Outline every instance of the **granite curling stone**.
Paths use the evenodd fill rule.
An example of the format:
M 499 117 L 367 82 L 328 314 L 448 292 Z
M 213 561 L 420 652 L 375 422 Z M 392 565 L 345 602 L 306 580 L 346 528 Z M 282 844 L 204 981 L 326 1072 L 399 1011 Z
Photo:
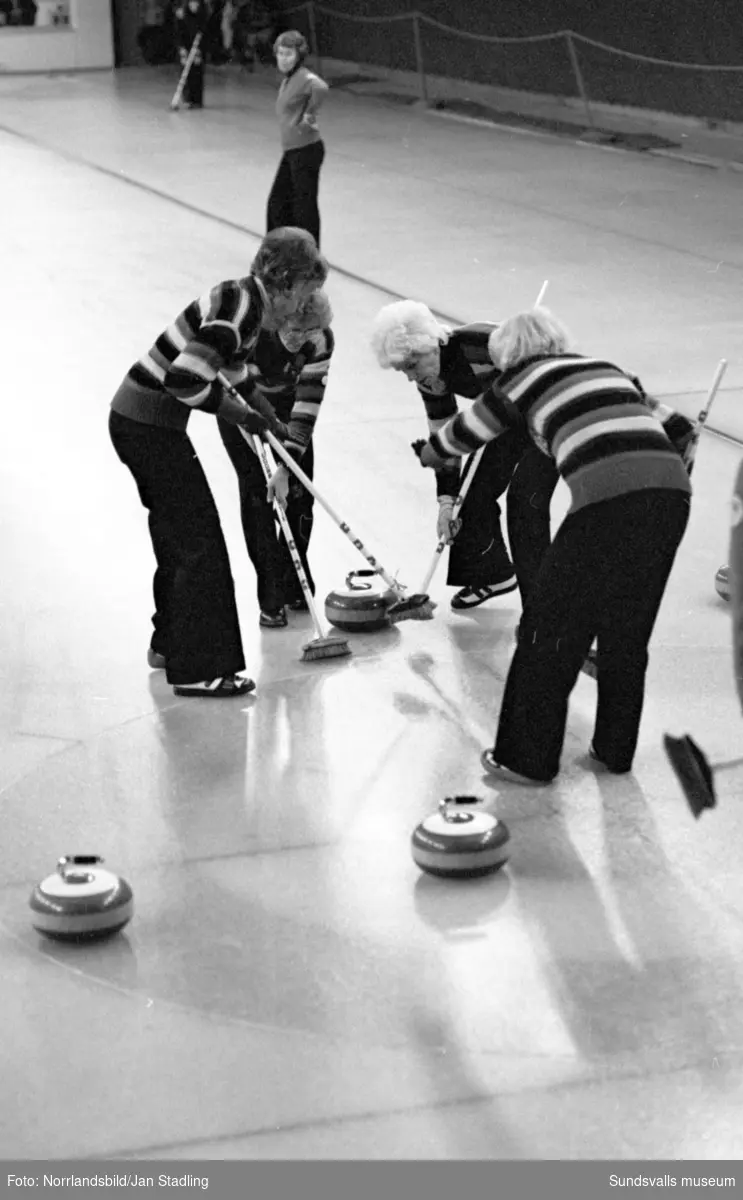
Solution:
M 61 858 L 54 873 L 48 876 L 34 889 L 29 902 L 32 913 L 32 924 L 37 931 L 51 938 L 64 941 L 89 941 L 111 936 L 123 929 L 133 916 L 133 892 L 128 882 L 100 866 L 103 861 L 100 857 L 79 855 Z
M 346 579 L 346 587 L 329 592 L 325 602 L 325 615 L 330 624 L 346 632 L 371 632 L 389 627 L 388 608 L 399 597 L 381 581 L 375 571 L 370 569 L 351 572 Z M 369 576 L 378 579 L 377 585 L 369 581 Z
M 509 833 L 505 824 L 484 808 L 483 801 L 473 796 L 458 796 L 441 801 L 438 811 L 421 822 L 414 831 L 412 837 L 412 853 L 415 863 L 426 873 L 445 878 L 471 878 L 496 872 L 502 868 L 508 860 Z

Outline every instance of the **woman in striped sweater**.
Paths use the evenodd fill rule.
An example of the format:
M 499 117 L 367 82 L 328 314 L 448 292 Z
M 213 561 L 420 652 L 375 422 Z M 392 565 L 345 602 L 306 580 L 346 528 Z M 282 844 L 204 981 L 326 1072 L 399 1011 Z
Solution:
M 506 682 L 494 748 L 481 756 L 487 770 L 505 781 L 536 784 L 551 783 L 559 770 L 570 695 L 593 639 L 597 639 L 597 710 L 590 754 L 613 774 L 630 771 L 635 753 L 643 704 L 648 645 L 673 562 L 688 521 L 691 487 L 683 461 L 633 381 L 613 364 L 568 352 L 567 332 L 549 312 L 539 309 L 507 319 L 490 337 L 490 355 L 503 374 L 472 407 L 443 426 L 418 453 L 424 466 L 437 467 L 502 435 L 518 410 L 534 443 L 554 461 L 572 496 L 570 509 L 544 557 L 521 620 L 517 645 Z
M 452 521 L 454 501 L 473 465 L 469 457 L 461 473 L 459 462 L 436 471 L 436 489 L 438 506 L 437 535 L 450 545 L 447 583 L 458 588 L 450 604 L 455 611 L 471 609 L 514 590 L 518 583 L 523 600 L 531 586 L 539 560 L 550 542 L 550 500 L 558 479 L 554 465 L 537 452 L 521 429 L 515 429 L 488 446 L 470 486 L 457 523 Z M 425 409 L 429 431 L 434 432 L 458 413 L 457 397 L 475 399 L 500 375 L 488 352 L 489 339 L 497 325 L 489 322 L 471 323 L 452 330 L 441 324 L 426 305 L 410 299 L 385 305 L 376 316 L 371 333 L 371 347 L 381 368 L 400 371 L 416 384 Z M 508 488 L 508 528 L 513 565 L 502 536 L 499 500 Z
M 247 368 L 262 328 L 278 328 L 326 280 L 328 269 L 311 236 L 299 229 L 275 230 L 263 240 L 247 277 L 222 282 L 189 304 L 129 371 L 112 401 L 109 431 L 117 455 L 133 474 L 143 506 L 148 510 L 150 533 L 156 560 L 154 630 L 148 660 L 152 667 L 164 667 L 176 694 L 187 696 L 236 696 L 252 691 L 255 683 L 239 674 L 245 666 L 229 558 L 213 496 L 186 429 L 192 410 L 214 414 L 260 435 L 269 426 L 280 436 L 283 430 L 270 414 L 259 415 L 260 399 Z M 221 371 L 245 398 L 239 401 L 224 392 L 215 376 Z
M 313 432 L 325 391 L 334 343 L 330 325 L 333 315 L 325 291 L 317 291 L 276 331 L 262 330 L 247 366 L 250 380 L 285 431 L 284 446 L 311 479 L 314 472 Z M 285 605 L 298 612 L 307 608 L 286 543 L 276 526 L 271 500 L 273 493 L 283 503 L 312 592 L 314 587 L 307 555 L 313 520 L 313 496 L 280 464 L 268 492 L 259 462 L 235 425 L 218 417 L 220 434 L 238 476 L 242 524 L 248 553 L 256 573 L 261 626 L 268 629 L 287 626 Z

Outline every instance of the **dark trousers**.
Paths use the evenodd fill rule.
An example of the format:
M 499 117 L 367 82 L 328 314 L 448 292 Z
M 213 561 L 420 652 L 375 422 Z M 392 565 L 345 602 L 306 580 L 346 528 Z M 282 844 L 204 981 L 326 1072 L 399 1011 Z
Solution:
M 566 517 L 544 557 L 521 619 L 518 641 L 504 690 L 494 751 L 496 761 L 536 780 L 551 781 L 558 773 L 568 711 L 568 700 L 590 647 L 597 640 L 597 708 L 593 740 L 596 753 L 614 772 L 629 771 L 634 757 L 643 705 L 648 645 L 673 562 L 688 521 L 690 498 L 682 492 L 658 489 L 631 493 L 584 508 Z
M 267 207 L 267 233 L 278 227 L 291 226 L 300 228 L 310 233 L 320 248 L 320 219 L 318 203 L 319 176 L 325 153 L 323 141 L 318 141 L 301 148 L 285 151 L 282 157 L 269 195 Z
M 302 595 L 295 569 L 285 540 L 278 529 L 274 509 L 266 494 L 266 483 L 260 463 L 237 427 L 218 418 L 219 431 L 238 478 L 242 526 L 249 557 L 256 573 L 258 603 L 262 612 L 274 613 Z M 313 522 L 313 496 L 291 475 L 286 513 L 298 552 L 313 593 L 315 588 L 307 557 Z M 302 470 L 313 479 L 314 463 L 313 447 L 311 442 L 302 458 Z
M 204 65 L 203 60 L 193 63 L 188 74 L 184 90 L 183 96 L 186 103 L 195 105 L 199 107 L 203 106 L 204 86 Z
M 447 581 L 450 586 L 482 587 L 505 580 L 513 574 L 513 568 L 501 529 L 501 511 L 498 500 L 508 488 L 515 466 L 524 451 L 524 435 L 516 431 L 510 431 L 488 443 L 460 512 L 461 527 L 450 548 Z M 460 487 L 472 467 L 473 455 L 467 460 L 460 482 Z
M 534 445 L 530 444 L 518 462 L 508 489 L 506 503 L 508 536 L 513 564 L 523 604 L 525 604 L 533 588 L 543 559 L 551 543 L 550 505 L 559 477 L 554 458 L 543 453 Z
M 110 436 L 119 459 L 129 468 L 136 482 L 142 504 L 148 510 L 150 535 L 157 565 L 154 580 L 155 609 L 152 648 L 165 656 L 168 683 L 186 684 L 241 672 L 245 665 L 230 564 L 217 510 L 205 475 L 189 437 L 185 432 L 142 424 L 111 411 L 109 423 Z

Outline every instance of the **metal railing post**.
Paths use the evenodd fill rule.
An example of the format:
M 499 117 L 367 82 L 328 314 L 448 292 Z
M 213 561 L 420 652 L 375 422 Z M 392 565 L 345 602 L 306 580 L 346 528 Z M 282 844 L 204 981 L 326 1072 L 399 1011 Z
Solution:
M 420 26 L 420 14 L 416 11 L 411 14 L 413 22 L 416 61 L 416 65 L 419 81 L 420 99 L 424 104 L 428 104 L 428 95 L 423 56 Z
M 586 89 L 572 33 L 568 30 L 565 34 L 572 66 L 574 72 L 580 96 L 583 102 L 590 127 L 595 128 L 595 121 Z

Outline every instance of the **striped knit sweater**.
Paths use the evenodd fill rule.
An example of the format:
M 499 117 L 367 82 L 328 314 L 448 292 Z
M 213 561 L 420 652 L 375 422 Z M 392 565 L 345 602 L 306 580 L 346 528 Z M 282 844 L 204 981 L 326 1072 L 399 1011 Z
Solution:
M 458 413 L 457 396 L 473 399 L 479 396 L 500 375 L 488 354 L 488 340 L 496 325 L 492 323 L 473 323 L 452 330 L 447 343 L 441 346 L 439 376 L 418 383 L 418 389 L 424 404 L 430 433 L 434 433 Z M 460 468 L 448 466 L 436 471 L 437 495 L 456 496 L 459 490 Z
M 284 446 L 296 460 L 300 458 L 309 445 L 325 392 L 334 345 L 334 339 L 331 329 L 311 334 L 296 354 L 287 350 L 275 332 L 261 331 L 247 368 L 249 382 L 253 390 L 253 404 L 267 412 L 265 405 L 257 403 L 257 397 L 261 397 L 270 407 L 271 411 L 287 428 Z
M 658 419 L 643 400 L 633 382 L 612 363 L 568 354 L 528 359 L 505 371 L 467 412 L 458 414 L 432 436 L 430 446 L 442 458 L 471 453 L 506 431 L 508 401 L 523 415 L 531 439 L 555 460 L 559 472 L 571 491 L 571 511 L 633 491 L 658 488 L 691 492 L 689 478 L 681 460 Z
M 141 423 L 185 430 L 190 412 L 195 409 L 211 413 L 217 412 L 222 394 L 221 386 L 215 380 L 220 370 L 248 401 L 253 384 L 249 381 L 248 362 L 258 340 L 264 309 L 258 286 L 252 276 L 244 279 L 222 282 L 187 306 L 158 338 L 152 347 L 130 369 L 115 395 L 111 407 L 118 413 Z

